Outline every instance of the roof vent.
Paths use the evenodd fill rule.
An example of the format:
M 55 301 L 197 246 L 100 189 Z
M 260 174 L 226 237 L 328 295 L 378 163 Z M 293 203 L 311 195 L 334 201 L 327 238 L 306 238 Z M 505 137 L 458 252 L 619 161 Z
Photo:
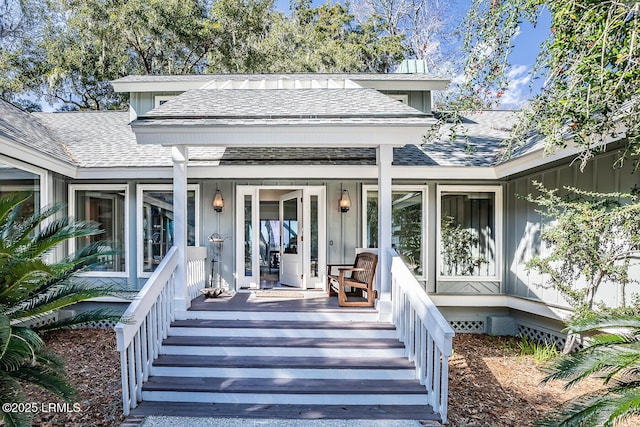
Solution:
M 400 64 L 395 71 L 395 73 L 416 74 L 428 74 L 428 68 L 426 60 L 422 59 L 404 59 Z

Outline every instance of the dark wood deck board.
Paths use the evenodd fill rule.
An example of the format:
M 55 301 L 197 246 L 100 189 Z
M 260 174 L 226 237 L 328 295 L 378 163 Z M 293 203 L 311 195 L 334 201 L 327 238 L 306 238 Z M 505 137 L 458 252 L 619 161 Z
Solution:
M 320 329 L 335 329 L 358 330 L 372 329 L 377 330 L 396 330 L 395 326 L 391 323 L 375 322 L 349 322 L 327 321 L 299 322 L 301 321 L 272 321 L 250 320 L 215 320 L 193 319 L 174 321 L 170 326 L 178 328 L 184 327 L 199 328 L 218 328 L 235 329 L 240 328 L 263 329 L 311 329 L 315 330 Z
M 297 357 L 291 358 L 259 356 L 246 357 L 242 356 L 210 356 L 160 355 L 154 362 L 154 366 L 178 366 L 187 367 L 226 368 L 230 367 L 241 368 L 257 368 L 330 369 L 338 368 L 345 369 L 414 369 L 415 365 L 406 358 L 333 358 L 317 357 L 301 358 Z
M 253 311 L 276 312 L 306 312 L 310 311 L 319 312 L 354 312 L 365 313 L 370 312 L 377 313 L 376 308 L 366 307 L 338 307 L 337 297 L 329 297 L 324 292 L 318 291 L 298 291 L 301 292 L 310 292 L 317 297 L 310 298 L 288 299 L 284 298 L 280 299 L 260 298 L 252 297 L 250 293 L 236 293 L 233 297 L 229 298 L 210 299 L 205 301 L 205 297 L 201 295 L 194 299 L 191 303 L 190 311 Z
M 199 346 L 218 347 L 280 347 L 284 349 L 293 347 L 316 348 L 403 348 L 404 346 L 400 341 L 396 339 L 346 338 L 307 338 L 241 337 L 175 336 L 170 336 L 163 341 L 163 345 Z
M 439 416 L 427 405 L 283 405 L 261 404 L 232 404 L 198 403 L 151 402 L 145 401 L 131 411 L 131 415 L 146 416 L 156 415 L 219 418 L 277 419 L 344 419 L 407 420 L 438 420 Z
M 416 380 L 399 380 L 321 379 L 261 378 L 214 378 L 151 376 L 143 386 L 144 391 L 200 392 L 289 394 L 362 394 L 426 394 L 425 388 Z

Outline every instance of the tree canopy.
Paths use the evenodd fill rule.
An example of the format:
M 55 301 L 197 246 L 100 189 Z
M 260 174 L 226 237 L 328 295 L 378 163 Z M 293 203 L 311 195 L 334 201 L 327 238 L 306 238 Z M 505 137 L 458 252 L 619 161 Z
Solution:
M 510 149 L 535 132 L 545 135 L 547 149 L 552 150 L 567 146 L 570 140 L 582 149 L 582 165 L 605 148 L 606 144 L 613 139 L 627 138 L 621 159 L 635 158 L 637 167 L 640 153 L 640 5 L 637 1 L 585 0 L 473 0 L 466 21 L 465 47 L 468 54 L 465 67 L 465 80 L 457 94 L 451 99 L 450 107 L 456 110 L 474 110 L 498 105 L 508 86 L 509 57 L 522 20 L 527 20 L 535 24 L 541 13 L 546 10 L 550 13 L 552 22 L 548 37 L 543 44 L 532 74 L 544 80 L 542 90 L 523 111 L 510 143 Z
M 28 94 L 68 109 L 104 109 L 124 107 L 126 101 L 121 94 L 114 93 L 109 81 L 130 74 L 187 74 L 209 72 L 349 72 L 386 71 L 406 55 L 402 35 L 383 34 L 384 23 L 374 15 L 359 23 L 344 5 L 327 3 L 313 8 L 309 0 L 298 0 L 292 3 L 290 16 L 274 9 L 273 0 L 117 0 L 51 0 L 44 5 L 34 0 L 7 0 L 5 7 L 9 13 L 0 22 L 0 94 L 14 100 Z

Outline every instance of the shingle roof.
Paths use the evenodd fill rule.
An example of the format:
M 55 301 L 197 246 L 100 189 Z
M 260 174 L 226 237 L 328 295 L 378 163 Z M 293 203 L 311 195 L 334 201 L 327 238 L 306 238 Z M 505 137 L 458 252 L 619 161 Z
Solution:
M 58 140 L 65 141 L 67 148 L 80 167 L 148 167 L 172 165 L 170 148 L 157 145 L 138 145 L 129 122 L 129 114 L 125 112 L 110 112 L 34 113 L 36 117 L 48 126 Z M 465 124 L 467 131 L 466 135 L 460 135 L 452 142 L 444 133 L 441 138 L 424 146 L 409 145 L 394 149 L 394 165 L 407 166 L 488 166 L 501 162 L 502 141 L 508 136 L 516 114 L 510 111 L 487 111 L 469 116 Z M 375 150 L 368 148 L 290 148 L 276 149 L 264 147 L 238 147 L 234 148 L 192 147 L 189 151 L 190 161 L 202 164 L 211 163 L 232 164 L 264 164 L 375 165 Z M 524 154 L 536 147 L 519 150 L 518 155 Z M 467 142 L 470 148 L 465 149 Z
M 200 81 L 204 83 L 211 81 L 240 80 L 248 80 L 252 81 L 282 79 L 288 79 L 293 80 L 300 79 L 304 80 L 315 79 L 345 79 L 356 80 L 401 81 L 428 81 L 437 80 L 446 81 L 450 80 L 433 74 L 411 73 L 286 73 L 266 74 L 210 74 L 188 75 L 131 75 L 115 80 L 115 82 L 123 83 L 144 82 L 196 82 Z
M 54 158 L 69 163 L 73 163 L 73 160 L 63 143 L 56 139 L 46 127 L 31 114 L 0 98 L 0 136 L 38 151 L 50 155 Z
M 137 167 L 172 166 L 171 148 L 158 145 L 139 145 L 129 123 L 129 113 L 118 111 L 104 111 L 97 112 L 34 113 L 34 115 L 47 125 L 58 139 L 65 141 L 69 151 L 77 162 L 79 166 L 88 168 L 97 167 Z M 218 162 L 224 152 L 224 148 L 198 147 L 190 149 L 190 159 L 201 162 L 206 161 Z
M 222 157 L 221 164 L 228 165 L 238 164 L 247 165 L 276 164 L 296 165 L 376 165 L 376 151 L 372 148 L 309 148 L 290 147 L 284 148 L 250 147 L 228 147 Z
M 427 117 L 428 115 L 393 99 L 373 89 L 303 89 L 261 90 L 257 89 L 245 90 L 205 90 L 190 90 L 139 117 L 143 118 L 181 118 L 234 119 L 297 119 L 390 118 Z
M 440 136 L 433 141 L 418 148 L 422 153 L 430 158 L 436 165 L 457 166 L 490 166 L 496 164 L 502 160 L 503 142 L 508 138 L 517 119 L 517 113 L 513 111 L 494 110 L 496 111 L 483 111 L 467 115 L 462 125 L 452 139 L 451 130 L 453 125 L 446 125 L 441 129 Z M 414 156 L 404 160 L 399 164 L 412 165 L 420 155 L 416 152 Z

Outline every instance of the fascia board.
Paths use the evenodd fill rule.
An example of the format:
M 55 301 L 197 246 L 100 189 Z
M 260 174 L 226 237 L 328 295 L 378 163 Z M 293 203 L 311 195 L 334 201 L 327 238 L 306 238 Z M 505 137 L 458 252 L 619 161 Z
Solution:
M 581 150 L 575 147 L 570 147 L 558 150 L 551 154 L 545 155 L 543 147 L 537 150 L 501 164 L 494 167 L 497 178 L 505 178 L 518 173 L 525 172 L 534 168 L 548 164 L 558 160 L 562 160 L 579 154 Z
M 79 168 L 75 178 L 78 179 L 110 179 L 114 180 L 133 179 L 173 179 L 173 170 L 171 166 L 165 167 L 143 167 L 129 166 L 127 167 L 95 168 Z
M 446 179 L 470 179 L 493 180 L 497 179 L 495 168 L 490 166 L 483 167 L 481 166 L 392 166 L 392 177 L 396 179 L 435 179 L 439 180 Z
M 537 301 L 503 294 L 499 295 L 454 295 L 430 294 L 429 296 L 436 306 L 441 307 L 486 307 L 507 308 L 521 311 L 552 319 L 564 321 L 568 320 L 574 312 L 569 308 L 550 305 L 542 301 Z
M 211 178 L 238 179 L 320 179 L 325 180 L 330 179 L 370 179 L 377 180 L 378 172 L 377 166 L 373 165 L 254 165 L 222 165 L 214 167 L 194 166 L 188 166 L 188 178 L 196 178 L 200 179 Z
M 73 165 L 54 158 L 50 155 L 14 142 L 6 138 L 0 137 L 0 149 L 1 153 L 9 157 L 31 164 L 40 168 L 54 172 L 73 178 L 77 175 L 77 167 Z
M 546 154 L 543 147 L 512 160 L 509 160 L 501 164 L 495 166 L 497 174 L 499 178 L 507 177 L 511 175 L 519 173 L 560 160 L 563 160 L 569 157 L 577 156 L 584 151 L 584 147 L 578 147 L 570 137 L 567 141 L 567 148 L 557 149 L 550 154 Z M 607 136 L 604 140 L 594 144 L 593 148 L 604 146 L 608 144 L 620 141 L 626 137 L 626 129 L 621 123 L 617 123 L 614 135 Z
M 111 82 L 115 92 L 124 93 L 130 92 L 131 93 L 160 92 L 183 92 L 192 89 L 199 89 L 210 81 L 204 78 L 203 80 L 183 81 L 142 82 L 121 82 L 113 81 Z
M 416 126 L 398 125 L 376 126 L 307 126 L 219 126 L 214 128 L 203 126 L 195 126 L 187 128 L 179 126 L 133 126 L 138 144 L 157 144 L 169 146 L 180 145 L 194 146 L 199 145 L 215 146 L 296 147 L 375 147 L 383 145 L 403 146 L 413 141 L 420 142 L 425 129 L 425 125 Z
M 371 80 L 352 78 L 350 79 L 364 87 L 379 90 L 392 90 L 415 91 L 422 91 L 445 90 L 449 87 L 449 80 Z

